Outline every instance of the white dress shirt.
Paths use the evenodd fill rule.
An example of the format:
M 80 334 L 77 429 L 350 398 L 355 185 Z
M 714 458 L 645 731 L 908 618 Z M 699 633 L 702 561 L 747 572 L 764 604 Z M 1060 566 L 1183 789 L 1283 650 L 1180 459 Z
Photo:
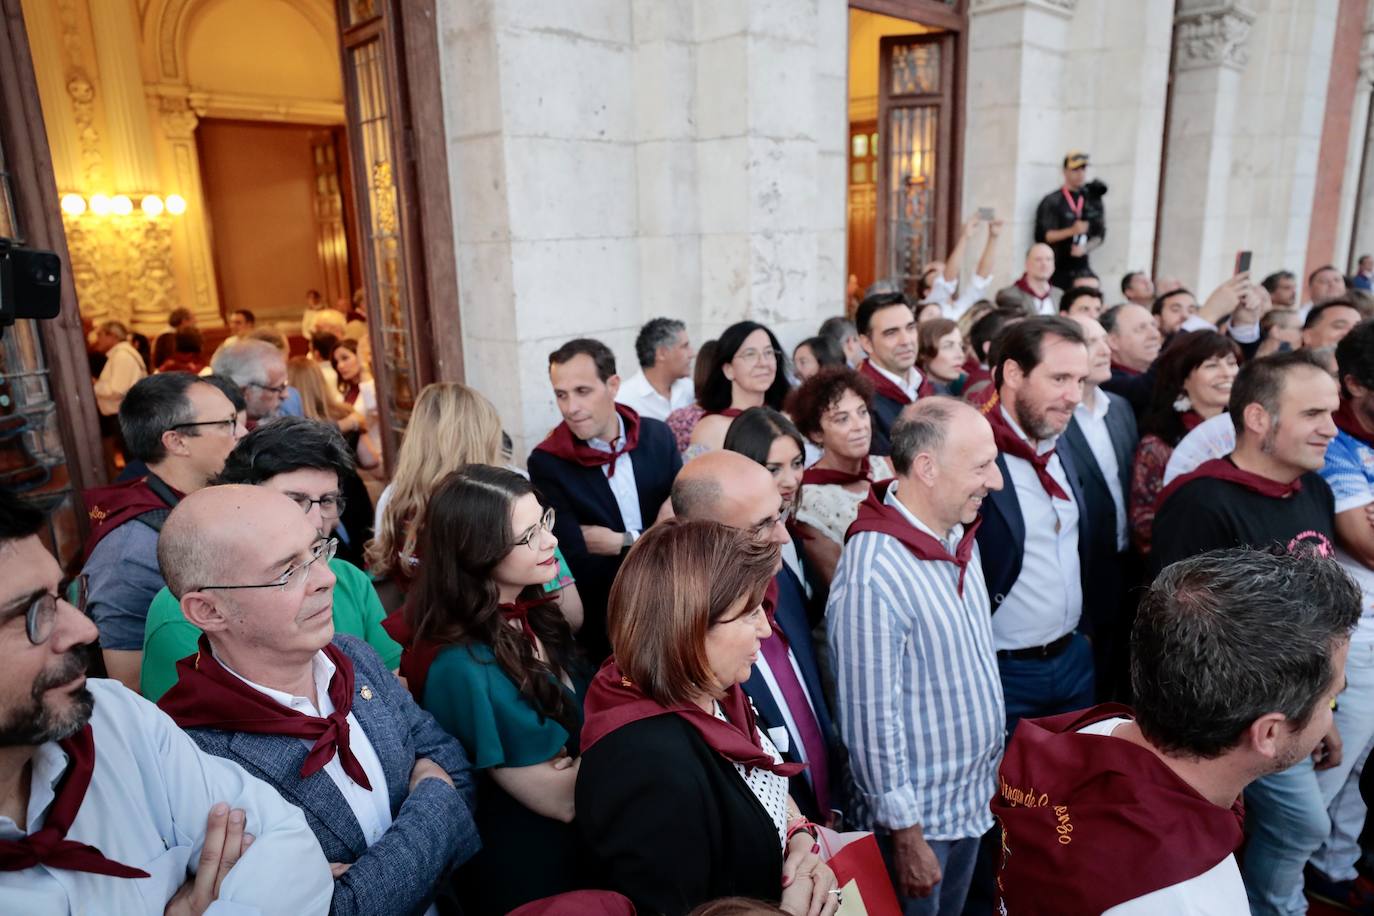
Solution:
M 905 378 L 888 371 L 873 360 L 869 360 L 870 365 L 879 373 L 894 383 L 913 401 L 917 400 L 919 388 L 923 380 L 923 375 L 914 365 L 909 369 Z
M 695 400 L 693 380 L 689 376 L 678 379 L 672 384 L 669 397 L 665 398 L 652 385 L 642 371 L 623 382 L 616 397 L 616 401 L 633 409 L 641 416 L 663 421 L 674 410 L 690 406 Z
M 109 416 L 117 414 L 124 396 L 133 385 L 148 374 L 142 357 L 129 341 L 119 341 L 107 352 L 105 364 L 94 386 L 98 410 L 103 415 Z
M 602 470 L 605 475 L 620 512 L 625 531 L 637 535 L 644 530 L 639 498 L 631 455 L 627 451 L 620 454 L 613 464 L 603 465 Z M 599 451 L 610 453 L 616 451 L 611 442 L 596 438 L 586 440 L 589 446 Z M 618 429 L 617 444 L 624 440 L 625 433 L 624 419 L 617 414 Z M 610 473 L 613 467 L 615 474 Z
M 1018 578 L 992 618 L 996 650 L 1017 649 L 1046 645 L 1076 629 L 1082 612 L 1081 564 L 1078 552 L 1079 510 L 1057 450 L 1046 465 L 1050 475 L 1071 499 L 1052 499 L 1046 492 L 1029 461 L 1003 453 L 1025 525 L 1022 566 Z M 1029 440 L 1003 406 L 998 408 L 1018 437 Z M 1055 447 L 1056 440 L 1041 440 L 1036 449 L 1040 455 Z
M 933 282 L 929 294 L 922 304 L 932 302 L 942 305 L 942 316 L 956 321 L 963 316 L 973 304 L 981 299 L 989 298 L 987 294 L 993 279 L 991 275 L 984 277 L 975 272 L 962 295 L 954 297 L 959 285 L 959 280 L 948 281 L 941 272 Z
M 274 788 L 244 771 L 237 763 L 202 752 L 166 714 L 114 680 L 90 679 L 86 684 L 95 700 L 91 723 L 96 751 L 92 781 L 66 838 L 97 847 L 107 858 L 149 872 L 150 878 L 128 879 L 38 865 L 21 871 L 0 872 L 0 911 L 28 916 L 161 913 L 165 905 L 198 866 L 209 810 L 219 801 L 244 810 L 255 841 L 223 879 L 218 896 L 206 912 L 218 916 L 248 916 L 252 914 L 326 914 L 335 885 L 319 845 L 299 808 L 283 800 Z M 19 839 L 42 828 L 58 782 L 68 768 L 68 757 L 54 741 L 39 746 L 33 760 L 26 830 L 20 830 L 11 818 L 0 816 L 0 839 Z
M 362 767 L 372 788 L 368 789 L 355 782 L 343 768 L 340 755 L 336 752 L 322 770 L 337 787 L 357 820 L 363 837 L 369 846 L 378 840 L 391 825 L 392 820 L 386 776 L 380 760 L 360 723 L 351 711 L 346 718 L 349 728 L 349 748 Z M 309 716 L 323 718 L 333 713 L 335 708 L 328 691 L 336 667 L 321 650 L 312 658 L 312 672 L 318 704 L 315 699 L 293 695 L 255 683 L 236 672 L 222 658 L 216 657 L 225 670 L 255 690 L 283 706 Z M 310 747 L 314 741 L 298 739 Z
M 1117 551 L 1125 551 L 1128 545 L 1128 519 L 1116 450 L 1106 423 L 1106 417 L 1112 403 L 1106 393 L 1094 387 L 1085 391 L 1085 398 L 1075 409 L 1075 417 L 1109 489 L 1114 504 L 1117 533 Z M 1093 399 L 1090 407 L 1086 401 L 1090 395 Z

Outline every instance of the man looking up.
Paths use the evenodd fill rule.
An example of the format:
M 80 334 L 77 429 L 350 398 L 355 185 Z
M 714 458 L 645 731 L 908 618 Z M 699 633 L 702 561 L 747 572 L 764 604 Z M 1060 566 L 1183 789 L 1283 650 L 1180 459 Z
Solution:
M 839 795 L 842 752 L 821 683 L 820 667 L 810 632 L 802 584 L 782 559 L 763 602 L 774 634 L 763 641 L 754 669 L 744 688 L 758 712 L 759 722 L 787 761 L 807 763 L 807 770 L 791 778 L 790 794 L 803 814 L 817 822 L 830 823 L 832 809 L 841 808 Z M 685 465 L 671 489 L 674 514 L 684 518 L 709 520 L 752 532 L 759 540 L 782 546 L 788 542 L 782 499 L 767 468 L 736 452 L 718 450 L 702 454 Z
M 202 630 L 197 652 L 178 663 L 178 681 L 158 703 L 204 750 L 259 774 L 302 810 L 329 862 L 335 879 L 331 914 L 412 914 L 423 908 L 450 867 L 468 859 L 479 846 L 471 811 L 474 790 L 470 766 L 460 744 L 415 704 L 409 692 L 365 643 L 351 636 L 335 636 L 331 610 L 334 576 L 327 566 L 337 541 L 324 539 L 291 499 L 266 487 L 214 486 L 187 497 L 170 516 L 159 541 L 159 561 L 187 619 Z
M 1145 594 L 1134 626 L 1131 670 L 1135 707 L 1107 706 L 1024 723 L 1011 742 L 1000 770 L 1000 792 L 992 807 L 1002 827 L 1002 862 L 998 882 L 1005 912 L 1037 912 L 1051 899 L 1053 912 L 1138 916 L 1180 913 L 1245 914 L 1250 912 L 1234 855 L 1243 838 L 1239 796 L 1256 777 L 1283 771 L 1309 756 L 1331 726 L 1333 700 L 1342 687 L 1351 630 L 1360 616 L 1360 594 L 1352 581 L 1331 559 L 1233 549 L 1208 553 L 1169 566 Z
M 860 342 L 867 357 L 859 371 L 873 381 L 875 392 L 871 409 L 872 423 L 872 443 L 869 453 L 884 456 L 890 453 L 889 430 L 901 409 L 918 398 L 935 393 L 931 384 L 916 367 L 918 348 L 915 314 L 902 293 L 878 293 L 864 299 L 855 315 Z
M 692 378 L 694 356 L 685 324 L 677 319 L 654 318 L 642 327 L 635 341 L 636 354 L 641 370 L 621 385 L 615 401 L 632 408 L 642 417 L 665 421 L 672 411 L 689 406 L 694 402 L 695 394 Z
M 301 813 L 237 765 L 203 754 L 169 718 L 113 680 L 85 678 L 87 659 L 98 632 L 79 606 L 67 602 L 58 564 L 38 539 L 46 519 L 6 490 L 0 489 L 0 897 L 7 913 L 162 913 L 180 916 L 209 912 L 325 914 L 333 884 L 323 856 Z
M 215 483 L 261 486 L 283 494 L 299 505 L 321 539 L 332 536 L 345 504 L 340 482 L 353 468 L 352 456 L 337 428 L 325 422 L 295 417 L 281 417 L 259 426 L 241 440 L 228 457 Z M 195 653 L 201 631 L 186 619 L 177 598 L 165 587 L 152 600 L 145 628 L 140 684 L 142 695 L 156 702 L 176 681 L 176 661 Z M 336 555 L 327 562 L 336 579 L 332 599 L 332 615 L 336 632 L 364 639 L 378 654 L 388 669 L 397 669 L 402 648 L 381 628 L 385 612 L 367 573 Z
M 1308 301 L 1301 306 L 1300 311 L 1305 318 L 1308 311 L 1314 306 L 1342 295 L 1347 291 L 1346 277 L 1333 265 L 1325 265 L 1314 270 L 1308 277 Z
M 1002 750 L 1005 711 L 993 642 L 989 598 L 974 537 L 983 499 L 1003 486 L 991 427 L 976 409 L 950 398 L 932 396 L 904 409 L 893 429 L 893 461 L 898 479 L 875 485 L 850 528 L 828 600 L 825 622 L 836 665 L 837 712 L 859 792 L 875 829 L 908 913 L 957 914 L 963 911 L 981 836 L 993 826 L 987 803 L 996 791 L 995 769 Z
M 1131 271 L 1124 275 L 1121 281 L 1121 290 L 1126 301 L 1147 308 L 1152 306 L 1155 295 L 1154 286 L 1149 276 L 1141 271 Z
M 163 521 L 181 497 L 201 488 L 222 469 L 226 457 L 244 431 L 232 402 L 216 387 L 188 373 L 174 372 L 147 377 L 131 388 L 121 407 L 121 426 L 130 457 L 146 463 L 147 475 L 125 483 L 88 490 L 85 495 L 91 526 L 83 571 L 90 584 L 90 613 L 99 630 L 107 674 L 137 690 L 145 621 L 151 601 L 164 584 L 156 563 L 156 542 Z
M 605 610 L 610 588 L 625 552 L 658 515 L 682 462 L 672 434 L 662 421 L 640 417 L 633 409 L 614 403 L 620 387 L 614 355 L 601 341 L 578 337 L 549 355 L 549 375 L 562 421 L 528 456 L 530 478 L 556 515 L 554 533 L 577 581 L 584 608 L 584 623 L 577 636 L 593 660 L 605 659 L 610 650 L 605 628 Z

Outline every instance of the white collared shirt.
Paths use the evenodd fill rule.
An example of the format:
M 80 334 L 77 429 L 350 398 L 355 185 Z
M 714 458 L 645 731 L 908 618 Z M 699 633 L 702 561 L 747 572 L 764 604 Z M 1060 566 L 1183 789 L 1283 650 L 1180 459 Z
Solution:
M 918 398 L 918 391 L 923 379 L 922 373 L 913 365 L 908 371 L 906 378 L 901 377 L 885 369 L 874 360 L 870 359 L 869 363 L 875 370 L 898 386 L 913 402 Z
M 1049 497 L 1029 461 L 1003 453 L 1025 525 L 1021 573 L 992 617 L 996 650 L 1017 649 L 1046 645 L 1076 629 L 1082 612 L 1081 564 L 1078 552 L 1079 508 L 1057 450 L 1046 465 L 1050 475 L 1071 498 L 1064 500 Z M 1029 443 L 1028 439 L 1004 407 L 999 407 L 1015 434 Z M 1055 447 L 1057 439 L 1039 441 L 1036 449 L 1040 455 Z
M 362 767 L 372 788 L 368 790 L 354 781 L 345 771 L 338 752 L 333 755 L 323 770 L 340 791 L 358 823 L 366 843 L 370 846 L 379 839 L 391 825 L 392 817 L 385 771 L 367 735 L 351 710 L 346 718 L 349 728 L 349 748 Z M 312 673 L 318 704 L 313 698 L 296 696 L 255 683 L 234 671 L 222 658 L 216 657 L 225 670 L 249 686 L 285 707 L 313 717 L 326 717 L 336 711 L 329 694 L 329 685 L 337 668 L 321 650 L 312 659 Z M 300 739 L 308 745 L 313 745 L 312 740 Z
M 1128 545 L 1128 519 L 1116 452 L 1105 418 L 1111 406 L 1110 398 L 1100 389 L 1094 388 L 1090 390 L 1093 400 L 1091 408 L 1086 401 L 1089 392 L 1085 390 L 1085 398 L 1075 409 L 1075 417 L 1109 489 L 1114 504 L 1117 535 L 1117 552 L 1126 550 Z
M 631 454 L 627 451 L 620 454 L 613 464 L 603 465 L 602 470 L 605 475 L 620 512 L 625 531 L 638 535 L 644 528 Z M 594 449 L 608 453 L 615 452 L 612 443 L 598 438 L 587 439 L 587 444 Z M 617 414 L 618 430 L 617 443 L 623 441 L 625 434 L 624 419 Z M 612 467 L 616 473 L 611 473 Z
M 633 409 L 641 416 L 663 421 L 674 410 L 690 406 L 695 402 L 694 384 L 690 376 L 674 380 L 670 390 L 670 396 L 666 398 L 655 389 L 642 371 L 622 383 L 615 400 Z
M 148 879 L 127 879 L 40 865 L 17 871 L 0 871 L 0 910 L 31 915 L 159 913 L 198 865 L 209 809 L 219 801 L 246 811 L 246 829 L 256 840 L 228 873 L 207 913 L 237 916 L 272 913 L 325 914 L 331 905 L 334 883 L 319 845 L 301 810 L 283 799 L 273 787 L 253 776 L 235 762 L 204 753 L 164 712 L 115 681 L 91 678 L 86 685 L 95 700 L 91 723 L 96 754 L 91 782 L 66 838 L 96 847 L 109 859 L 149 872 Z M 9 817 L 0 816 L 0 839 L 19 839 L 42 828 L 55 797 L 55 786 L 68 768 L 68 757 L 55 741 L 35 749 L 25 831 Z

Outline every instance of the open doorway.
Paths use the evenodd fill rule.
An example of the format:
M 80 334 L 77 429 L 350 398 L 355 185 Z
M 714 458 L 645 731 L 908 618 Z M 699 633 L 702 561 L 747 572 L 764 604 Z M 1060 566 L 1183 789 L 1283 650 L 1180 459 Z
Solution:
M 958 41 L 964 18 L 948 4 L 901 0 L 890 3 L 851 3 L 849 29 L 847 260 L 851 286 L 861 291 L 880 280 L 894 283 L 915 300 L 919 295 L 920 266 L 944 255 L 957 209 L 959 177 L 958 131 L 960 87 Z M 882 12 L 861 7 L 881 6 Z

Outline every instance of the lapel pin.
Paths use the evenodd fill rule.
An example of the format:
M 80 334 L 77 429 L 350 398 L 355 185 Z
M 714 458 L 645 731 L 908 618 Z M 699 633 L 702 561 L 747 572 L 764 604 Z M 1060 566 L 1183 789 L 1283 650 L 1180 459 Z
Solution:
M 371 700 L 373 697 L 373 692 L 369 685 L 363 685 L 360 690 L 360 696 L 365 700 Z

